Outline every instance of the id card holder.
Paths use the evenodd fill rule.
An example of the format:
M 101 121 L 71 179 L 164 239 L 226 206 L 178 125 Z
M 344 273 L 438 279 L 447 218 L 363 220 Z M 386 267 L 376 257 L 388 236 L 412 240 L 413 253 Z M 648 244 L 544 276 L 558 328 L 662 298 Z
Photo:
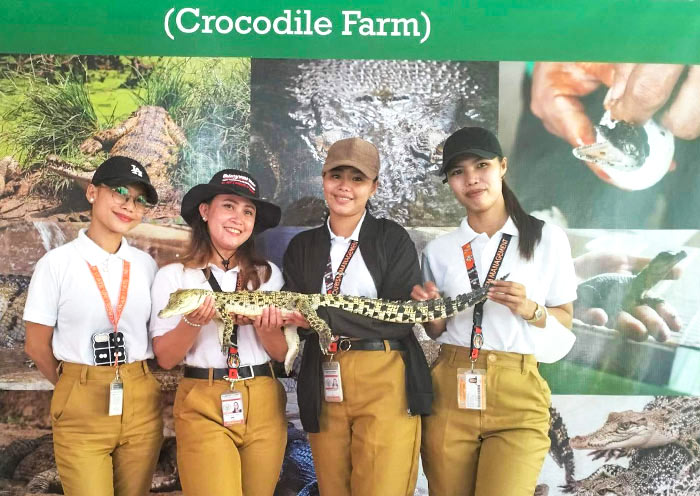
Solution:
M 108 413 L 109 416 L 118 416 L 122 414 L 123 406 L 123 400 L 124 394 L 123 383 L 120 378 L 115 378 L 110 384 L 109 404 Z
M 476 369 L 459 368 L 457 372 L 457 397 L 458 407 L 461 409 L 486 410 L 486 370 Z
M 236 390 L 231 392 L 223 393 L 221 396 L 221 401 L 223 420 L 223 425 L 228 427 L 229 426 L 240 424 L 244 424 L 245 422 L 242 394 Z
M 328 402 L 343 402 L 343 395 L 340 368 L 340 363 L 335 361 L 331 361 L 329 362 L 322 362 L 322 368 L 324 383 L 324 399 Z

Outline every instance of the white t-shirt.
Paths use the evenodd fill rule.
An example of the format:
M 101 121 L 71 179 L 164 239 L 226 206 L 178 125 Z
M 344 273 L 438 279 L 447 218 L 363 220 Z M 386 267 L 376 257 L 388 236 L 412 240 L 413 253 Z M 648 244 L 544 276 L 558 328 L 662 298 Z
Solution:
M 171 293 L 179 289 L 212 289 L 201 269 L 185 268 L 182 264 L 176 263 L 162 267 L 156 275 L 152 288 L 153 307 L 150 325 L 150 338 L 162 336 L 176 327 L 182 317 L 178 315 L 164 319 L 158 317 L 157 313 L 166 306 Z M 209 368 L 227 368 L 226 355 L 222 352 L 215 323 L 213 320 L 202 327 L 192 346 L 185 355 L 184 364 L 192 367 Z M 268 362 L 270 358 L 260 342 L 252 325 L 238 326 L 238 348 L 241 365 L 256 365 Z M 237 266 L 225 272 L 217 266 L 210 264 L 212 272 L 223 291 L 235 291 L 239 270 Z M 260 286 L 259 291 L 277 291 L 283 287 L 283 277 L 278 267 L 270 263 L 272 271 L 269 280 Z
M 147 326 L 151 311 L 150 288 L 158 266 L 150 255 L 129 245 L 124 237 L 116 254 L 110 254 L 88 238 L 83 228 L 75 240 L 49 251 L 37 262 L 29 288 L 23 318 L 27 321 L 54 327 L 52 342 L 53 353 L 57 360 L 90 365 L 95 364 L 91 337 L 97 332 L 113 332 L 100 292 L 89 268 L 88 263 L 97 267 L 106 287 L 113 310 L 116 311 L 122 278 L 123 262 L 128 260 L 131 266 L 126 304 L 118 324 L 118 329 L 124 333 L 128 363 L 153 357 Z
M 464 218 L 457 229 L 430 242 L 423 251 L 422 258 L 423 281 L 433 280 L 444 296 L 454 296 L 472 291 L 461 247 L 470 241 L 480 284 L 483 284 L 503 234 L 507 233 L 513 236 L 498 273 L 497 278 L 509 274 L 507 280 L 522 283 L 526 288 L 527 297 L 541 305 L 552 307 L 571 302 L 576 299 L 576 280 L 569 242 L 563 230 L 549 223 L 544 224 L 541 241 L 536 245 L 533 257 L 529 262 L 521 257 L 518 250 L 518 230 L 510 217 L 501 229 L 490 238 L 484 233 L 475 233 Z M 528 324 L 522 317 L 516 315 L 506 306 L 487 300 L 484 305 L 484 313 L 482 325 L 484 340 L 482 349 L 529 354 L 542 354 L 542 338 L 546 336 L 568 340 L 570 348 L 573 343 L 573 334 L 558 323 L 554 317 L 548 317 L 545 330 Z M 447 320 L 447 330 L 437 338 L 437 342 L 470 347 L 474 310 L 470 308 Z
M 377 290 L 371 275 L 363 259 L 359 245 L 346 268 L 340 287 L 340 294 L 355 296 L 362 296 L 372 298 L 377 298 Z M 366 213 L 362 217 L 351 235 L 347 238 L 335 235 L 330 226 L 330 220 L 327 221 L 327 227 L 330 233 L 331 243 L 330 256 L 334 279 L 352 241 L 359 241 L 359 235 Z M 322 283 L 321 293 L 326 293 L 325 280 Z

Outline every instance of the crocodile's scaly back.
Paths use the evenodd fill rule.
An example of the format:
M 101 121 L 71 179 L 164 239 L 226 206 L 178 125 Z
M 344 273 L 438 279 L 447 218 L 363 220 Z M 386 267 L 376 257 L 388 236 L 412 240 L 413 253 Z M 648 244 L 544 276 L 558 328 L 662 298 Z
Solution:
M 318 301 L 317 306 L 325 306 L 340 309 L 382 321 L 401 323 L 422 323 L 450 317 L 484 300 L 488 290 L 488 286 L 465 294 L 461 294 L 453 298 L 444 298 L 422 301 L 395 301 L 343 295 L 312 295 L 312 302 Z

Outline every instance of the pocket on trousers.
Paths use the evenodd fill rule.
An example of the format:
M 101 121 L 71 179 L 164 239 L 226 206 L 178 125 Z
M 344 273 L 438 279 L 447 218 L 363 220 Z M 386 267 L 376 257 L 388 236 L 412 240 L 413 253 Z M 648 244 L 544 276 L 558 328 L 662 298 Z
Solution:
M 162 391 L 162 386 L 159 380 L 150 372 L 149 372 L 145 374 L 150 383 L 157 389 L 159 393 Z
M 196 380 L 189 381 L 182 378 L 177 389 L 175 398 L 173 406 L 173 415 L 174 417 L 178 416 L 181 412 L 189 396 L 191 395 L 198 384 L 197 384 Z
M 537 369 L 530 372 L 535 379 L 539 386 L 544 396 L 544 398 L 548 405 L 551 401 L 551 391 L 546 380 L 542 377 Z
M 79 386 L 79 380 L 73 378 L 69 378 L 65 376 L 61 376 L 54 389 L 51 401 L 50 410 L 50 415 L 53 422 L 57 422 L 64 414 L 68 407 L 71 397 L 75 396 L 75 391 Z

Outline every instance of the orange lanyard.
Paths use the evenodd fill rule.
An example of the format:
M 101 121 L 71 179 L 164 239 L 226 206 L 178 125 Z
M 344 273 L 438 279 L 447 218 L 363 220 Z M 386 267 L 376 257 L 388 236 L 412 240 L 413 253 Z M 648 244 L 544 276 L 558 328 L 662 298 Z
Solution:
M 113 311 L 107 290 L 103 280 L 96 266 L 91 265 L 87 263 L 102 297 L 109 321 L 113 325 L 115 336 L 118 331 L 118 324 L 126 302 L 129 283 L 130 269 L 130 262 L 124 260 L 122 278 L 116 312 Z M 119 357 L 115 356 L 115 367 L 118 365 Z

